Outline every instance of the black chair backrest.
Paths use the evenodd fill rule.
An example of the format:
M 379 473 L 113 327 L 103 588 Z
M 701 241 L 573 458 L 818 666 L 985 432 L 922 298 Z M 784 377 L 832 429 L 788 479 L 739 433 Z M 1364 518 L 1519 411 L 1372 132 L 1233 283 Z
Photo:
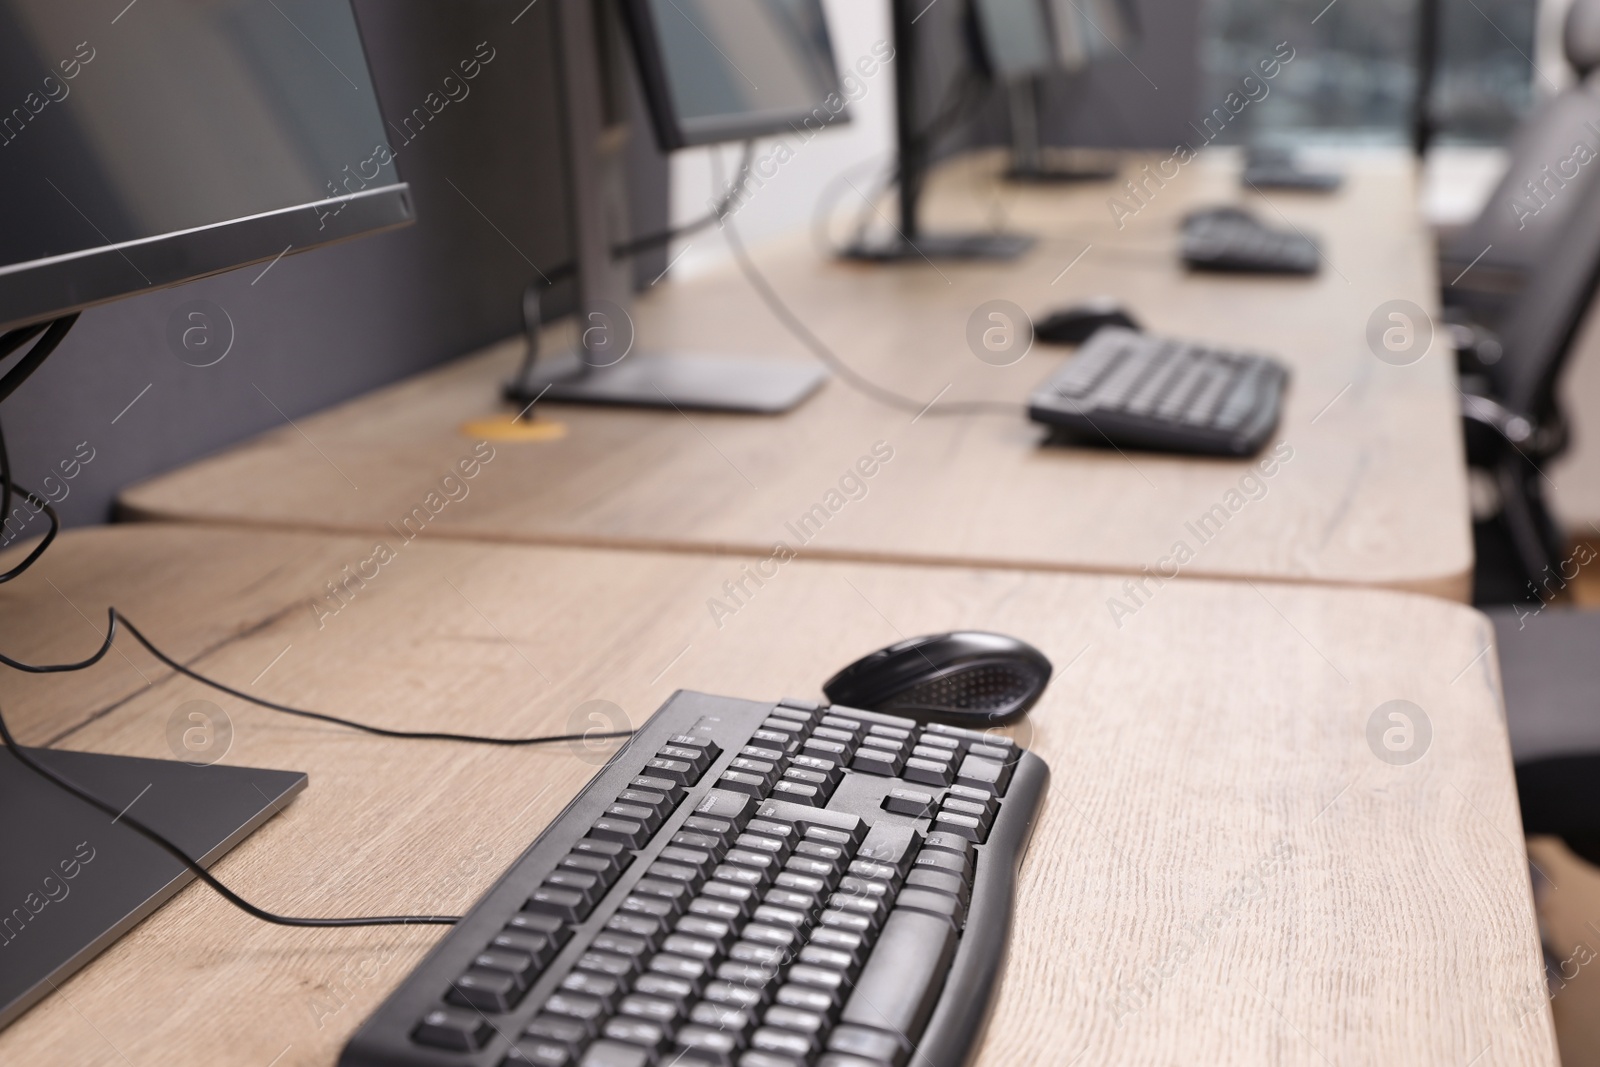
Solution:
M 1446 241 L 1440 253 L 1447 280 L 1472 263 L 1465 285 L 1487 284 L 1492 276 L 1508 277 L 1510 289 L 1536 268 L 1560 237 L 1582 194 L 1600 178 L 1600 108 L 1600 76 L 1590 82 L 1589 75 L 1600 68 L 1600 0 L 1573 0 L 1564 24 L 1564 55 L 1579 80 L 1539 106 L 1519 125 L 1508 146 L 1509 166 L 1476 219 Z M 1587 163 L 1576 149 L 1580 144 L 1593 155 Z
M 1543 422 L 1556 414 L 1555 388 L 1600 283 L 1600 181 L 1589 185 L 1575 204 L 1559 241 L 1554 243 L 1513 302 L 1499 332 L 1504 348 L 1501 360 L 1487 368 L 1498 399 L 1513 410 Z

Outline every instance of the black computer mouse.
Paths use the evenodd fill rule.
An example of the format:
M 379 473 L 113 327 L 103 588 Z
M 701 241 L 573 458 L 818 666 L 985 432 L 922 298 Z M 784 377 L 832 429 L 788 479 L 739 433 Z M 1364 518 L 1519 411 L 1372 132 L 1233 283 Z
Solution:
M 1121 327 L 1139 331 L 1141 327 L 1128 311 L 1109 298 L 1101 298 L 1054 312 L 1033 324 L 1033 335 L 1038 341 L 1049 344 L 1080 345 L 1102 327 L 1110 326 Z
M 841 670 L 823 686 L 825 694 L 835 704 L 978 729 L 1010 723 L 1021 717 L 1039 698 L 1051 677 L 1052 664 L 1039 650 L 1016 638 L 989 632 L 965 631 L 912 638 L 872 653 Z

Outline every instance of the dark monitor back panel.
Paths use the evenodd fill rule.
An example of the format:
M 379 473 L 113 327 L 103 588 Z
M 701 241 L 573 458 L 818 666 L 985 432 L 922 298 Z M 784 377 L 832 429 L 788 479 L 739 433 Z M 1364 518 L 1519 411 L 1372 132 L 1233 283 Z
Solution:
M 4 1028 L 191 881 L 194 876 L 178 862 L 139 835 L 46 780 L 0 748 L 0 1028 Z M 301 773 L 41 749 L 30 751 L 40 761 L 109 802 L 129 806 L 132 813 L 206 865 L 211 864 L 286 805 L 307 783 Z
M 0 324 L 36 318 L 349 236 L 363 209 L 339 210 L 339 200 L 401 186 L 349 0 L 74 0 L 0 0 L 0 198 L 7 222 L 0 229 Z M 304 225 L 263 226 L 261 222 L 298 209 Z M 361 219 L 368 230 L 401 221 L 387 217 Z M 221 248 L 212 231 L 234 226 Z M 44 274 L 52 283 L 41 291 L 33 280 Z
M 771 135 L 786 136 L 845 119 L 834 53 L 821 0 L 751 0 L 735 4 L 721 0 L 625 0 L 624 8 L 660 145 L 664 150 Z

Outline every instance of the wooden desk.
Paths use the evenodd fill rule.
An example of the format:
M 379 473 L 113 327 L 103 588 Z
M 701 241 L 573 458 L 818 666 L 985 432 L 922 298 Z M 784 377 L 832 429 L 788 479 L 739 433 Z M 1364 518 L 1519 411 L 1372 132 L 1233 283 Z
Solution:
M 1322 236 L 1330 265 L 1315 280 L 1187 275 L 1174 260 L 1177 220 L 1191 205 L 1239 199 L 1234 159 L 1218 155 L 1191 164 L 1119 232 L 1106 205 L 1109 189 L 993 191 L 992 160 L 972 161 L 945 174 L 930 215 L 981 223 L 991 208 L 1004 208 L 1013 227 L 1043 236 L 1033 254 L 1015 264 L 865 267 L 826 262 L 803 239 L 758 253 L 775 286 L 805 320 L 861 372 L 918 400 L 1021 399 L 1064 358 L 1041 345 L 1009 368 L 982 363 L 966 346 L 967 321 L 980 302 L 1005 297 L 1034 314 L 1105 292 L 1122 298 L 1156 331 L 1278 352 L 1295 368 L 1277 447 L 1293 456 L 1258 484 L 1244 462 L 1041 446 L 1042 430 L 1018 412 L 953 418 L 912 416 L 874 403 L 836 381 L 796 411 L 782 418 L 546 407 L 570 432 L 559 442 L 503 446 L 468 498 L 445 508 L 429 526 L 439 536 L 505 541 L 768 553 L 779 540 L 814 557 L 1108 572 L 1166 568 L 1179 540 L 1195 554 L 1182 574 L 1400 587 L 1466 599 L 1473 555 L 1453 364 L 1441 339 L 1418 364 L 1395 368 L 1376 359 L 1364 340 L 1369 316 L 1383 302 L 1401 297 L 1432 310 L 1437 287 L 1408 159 L 1378 154 L 1353 158 L 1346 190 L 1331 198 L 1284 193 L 1246 198 L 1270 221 L 1282 215 Z M 499 409 L 498 390 L 521 356 L 516 340 L 312 418 L 124 493 L 122 505 L 134 517 L 373 532 L 411 512 L 469 448 L 460 426 Z M 808 358 L 733 269 L 689 282 L 663 282 L 637 306 L 640 336 L 657 345 Z M 858 499 L 846 502 L 839 483 L 879 441 L 894 454 Z M 1220 533 L 1204 542 L 1188 528 L 1218 506 L 1228 518 Z M 820 505 L 829 510 L 799 537 L 791 528 Z
M 1058 666 L 1058 677 L 1021 731 L 1053 768 L 1052 788 L 1022 873 L 1010 959 L 980 1063 L 1248 1063 L 1556 1064 L 1488 622 L 1440 599 L 1386 592 L 1194 581 L 1167 586 L 1118 628 L 1104 607 L 1124 578 L 794 560 L 719 630 L 704 603 L 738 568 L 730 558 L 420 541 L 407 547 L 321 629 L 311 604 L 343 567 L 370 554 L 371 540 L 148 525 L 68 533 L 27 577 L 0 589 L 0 645 L 37 655 L 81 655 L 87 616 L 114 602 L 175 656 L 256 693 L 391 726 L 521 734 L 564 731 L 583 701 L 612 700 L 639 722 L 678 686 L 763 699 L 810 694 L 837 665 L 898 636 L 961 626 L 999 628 L 1035 640 Z M 121 647 L 150 683 L 116 664 L 34 685 L 0 674 L 0 697 L 27 741 L 69 729 L 64 746 L 167 758 L 166 720 L 184 700 L 215 699 L 234 720 L 232 763 L 307 770 L 308 792 L 219 864 L 218 874 L 258 903 L 300 915 L 467 908 L 587 780 L 595 767 L 565 747 L 515 752 L 376 739 L 266 713 L 169 674 L 130 642 Z M 0 1062 L 88 1067 L 330 1067 L 348 1034 L 421 957 L 437 930 L 289 930 L 257 923 L 193 885 L 0 1036 Z M 1376 759 L 1365 736 L 1373 709 L 1394 698 L 1415 701 L 1432 720 L 1432 747 L 1408 767 Z M 94 585 L 69 577 L 93 568 Z

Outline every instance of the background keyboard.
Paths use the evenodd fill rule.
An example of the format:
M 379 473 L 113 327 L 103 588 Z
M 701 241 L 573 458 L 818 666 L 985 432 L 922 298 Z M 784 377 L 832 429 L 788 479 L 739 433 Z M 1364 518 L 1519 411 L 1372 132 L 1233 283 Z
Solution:
M 960 1066 L 979 1036 L 1008 939 L 1015 876 L 1048 781 L 1045 763 L 1006 738 L 791 699 L 772 705 L 680 691 L 659 710 L 359 1030 L 341 1054 L 342 1067 L 396 1065 L 645 1067 L 649 1065 L 760 1067 Z
M 1181 257 L 1186 266 L 1195 270 L 1247 273 L 1313 274 L 1320 268 L 1320 250 L 1315 242 L 1297 232 L 1272 229 L 1251 217 L 1231 213 L 1204 213 L 1192 216 L 1182 230 Z
M 1243 456 L 1257 452 L 1275 429 L 1288 370 L 1269 357 L 1216 350 L 1188 342 L 1152 336 L 1110 326 L 1098 331 L 1030 396 L 1029 416 L 1064 435 L 1090 442 L 1189 453 Z

